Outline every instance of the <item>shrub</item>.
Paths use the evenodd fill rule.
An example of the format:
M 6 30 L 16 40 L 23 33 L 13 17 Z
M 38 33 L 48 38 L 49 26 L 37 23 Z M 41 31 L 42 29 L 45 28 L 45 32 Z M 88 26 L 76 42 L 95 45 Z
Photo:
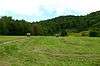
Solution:
M 64 29 L 61 33 L 61 36 L 67 36 L 68 35 L 66 31 Z
M 91 28 L 89 34 L 90 37 L 100 37 L 100 28 L 93 27 L 95 28 Z
M 97 37 L 98 35 L 99 34 L 95 31 L 90 31 L 89 34 L 90 37 Z

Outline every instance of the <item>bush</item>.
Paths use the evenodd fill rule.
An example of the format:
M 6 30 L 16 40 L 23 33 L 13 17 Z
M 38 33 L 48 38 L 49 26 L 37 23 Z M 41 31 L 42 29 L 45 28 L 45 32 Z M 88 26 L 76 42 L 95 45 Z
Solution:
M 61 33 L 61 36 L 67 36 L 68 35 L 66 31 L 64 29 Z
M 100 37 L 100 28 L 94 27 L 95 28 L 91 28 L 89 34 L 90 37 Z
M 98 35 L 99 34 L 95 31 L 90 31 L 89 34 L 90 37 L 97 37 Z

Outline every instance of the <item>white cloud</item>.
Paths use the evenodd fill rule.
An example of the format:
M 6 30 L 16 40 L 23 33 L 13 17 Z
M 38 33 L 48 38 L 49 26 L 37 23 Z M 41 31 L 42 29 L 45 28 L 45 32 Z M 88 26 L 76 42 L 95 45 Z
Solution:
M 14 18 L 18 18 L 23 19 L 21 18 L 28 20 L 41 20 L 57 16 L 70 14 L 79 15 L 83 15 L 88 13 L 94 11 L 100 10 L 100 0 L 0 0 L 0 13 L 1 17 L 3 15 L 13 16 Z M 28 17 L 30 17 L 31 15 L 31 18 Z M 25 17 L 26 15 L 27 17 Z

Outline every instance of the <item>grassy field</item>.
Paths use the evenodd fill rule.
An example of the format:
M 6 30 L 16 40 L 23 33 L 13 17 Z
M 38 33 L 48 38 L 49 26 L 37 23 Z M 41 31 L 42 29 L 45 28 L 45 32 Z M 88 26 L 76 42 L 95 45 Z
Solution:
M 0 66 L 100 66 L 100 38 L 94 37 L 96 38 L 88 37 L 50 37 L 52 36 L 46 37 L 39 37 L 41 36 L 26 38 L 28 37 L 22 37 L 14 36 L 16 37 L 5 36 L 1 36 L 0 39 Z

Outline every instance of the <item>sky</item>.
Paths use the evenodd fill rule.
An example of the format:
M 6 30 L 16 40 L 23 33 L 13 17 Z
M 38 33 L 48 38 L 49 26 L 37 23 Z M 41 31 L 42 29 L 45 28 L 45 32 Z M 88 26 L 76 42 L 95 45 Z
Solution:
M 37 21 L 49 19 L 59 16 L 70 15 L 85 15 L 92 12 L 100 10 L 100 0 L 0 0 L 0 16 L 11 16 L 15 19 L 25 19 L 27 21 Z

